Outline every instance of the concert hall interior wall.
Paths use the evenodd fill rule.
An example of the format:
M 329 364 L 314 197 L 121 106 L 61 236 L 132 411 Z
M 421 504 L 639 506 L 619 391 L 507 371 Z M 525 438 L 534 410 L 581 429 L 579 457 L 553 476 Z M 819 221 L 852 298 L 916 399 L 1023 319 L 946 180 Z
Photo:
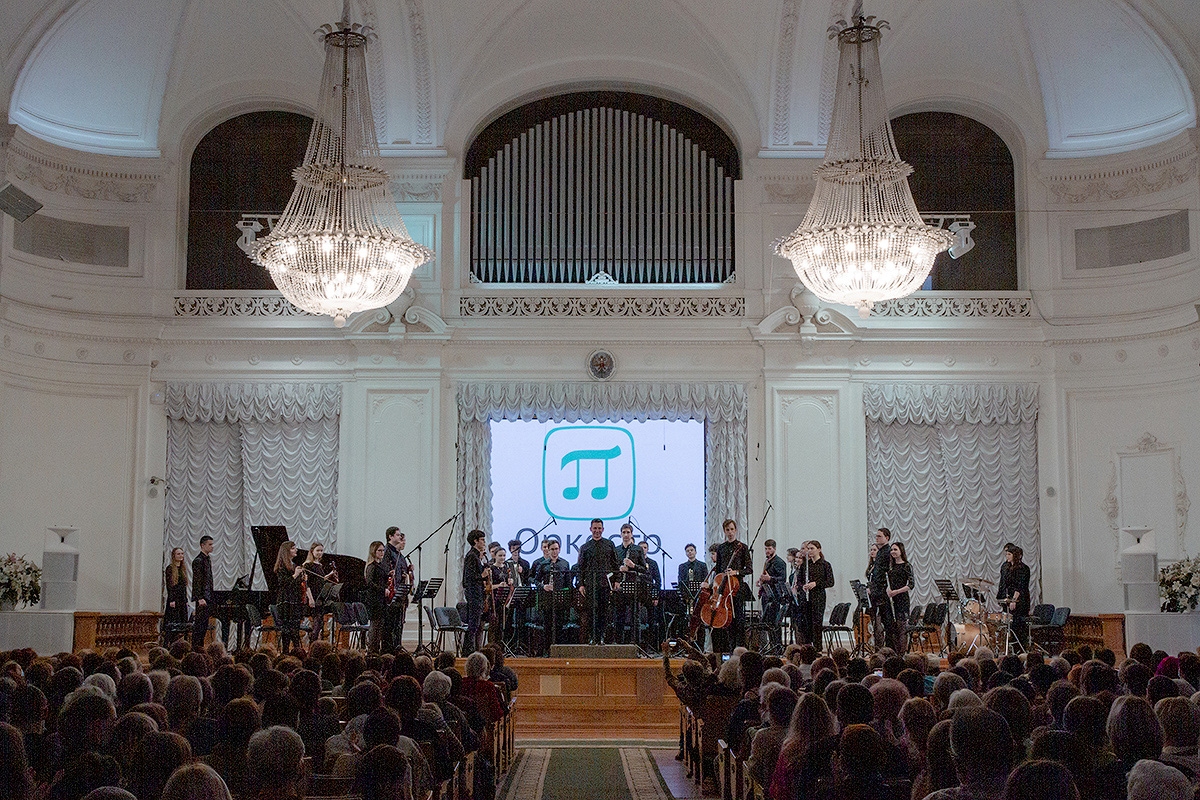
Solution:
M 465 382 L 529 381 L 549 384 L 588 381 L 588 357 L 601 348 L 616 358 L 612 382 L 735 382 L 747 392 L 747 531 L 773 503 L 763 534 L 789 546 L 817 537 L 837 574 L 836 600 L 849 600 L 848 580 L 866 569 L 865 383 L 1036 383 L 1042 592 L 1046 601 L 1084 611 L 1119 611 L 1116 531 L 1125 503 L 1113 472 L 1125 454 L 1165 453 L 1176 462 L 1166 511 L 1176 552 L 1200 553 L 1200 530 L 1185 497 L 1200 495 L 1200 161 L 1194 109 L 1200 80 L 1200 23 L 1189 0 L 1064 2 L 957 3 L 952 0 L 881 0 L 866 9 L 892 22 L 881 52 L 891 115 L 950 111 L 994 130 L 1012 154 L 1017 269 L 1015 290 L 924 291 L 861 319 L 849 308 L 816 303 L 770 246 L 800 222 L 811 196 L 832 94 L 832 49 L 824 29 L 849 4 L 756 0 L 732 6 L 658 0 L 593 7 L 563 0 L 367 3 L 382 39 L 371 77 L 381 140 L 400 209 L 414 237 L 438 253 L 390 309 L 356 316 L 343 328 L 289 311 L 270 290 L 187 290 L 187 243 L 192 154 L 212 129 L 249 112 L 311 113 L 322 61 L 309 32 L 335 16 L 341 4 L 165 1 L 128 26 L 139 4 L 131 0 L 15 0 L 0 27 L 0 91 L 9 124 L 0 131 L 0 177 L 44 204 L 27 231 L 4 215 L 0 237 L 0 551 L 40 557 L 47 526 L 68 524 L 81 530 L 80 609 L 159 609 L 162 589 L 164 486 L 149 483 L 166 467 L 165 386 L 178 382 L 332 382 L 341 384 L 336 535 L 338 551 L 358 555 L 392 523 L 414 536 L 431 530 L 456 511 L 458 387 Z M 462 162 L 474 137 L 492 121 L 536 98 L 582 90 L 637 91 L 688 106 L 722 128 L 739 150 L 733 280 L 708 286 L 484 285 L 470 280 L 470 193 Z M 441 546 L 425 551 L 425 572 L 442 574 Z M 448 574 L 454 599 L 462 544 L 454 543 Z

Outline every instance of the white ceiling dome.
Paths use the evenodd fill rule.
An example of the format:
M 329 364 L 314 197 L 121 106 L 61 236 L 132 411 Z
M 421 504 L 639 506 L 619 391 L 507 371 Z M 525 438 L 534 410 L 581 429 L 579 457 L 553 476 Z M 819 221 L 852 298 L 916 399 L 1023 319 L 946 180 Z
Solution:
M 383 151 L 393 154 L 457 154 L 482 123 L 524 98 L 562 88 L 631 86 L 681 100 L 706 111 L 730 130 L 746 153 L 773 156 L 820 156 L 832 93 L 834 45 L 826 37 L 827 26 L 849 9 L 840 0 L 613 0 L 603 3 L 536 0 L 358 0 L 356 14 L 374 24 L 380 36 L 372 51 L 372 88 Z M 55 144 L 91 152 L 137 156 L 173 153 L 201 126 L 250 107 L 308 108 L 315 97 L 323 56 L 312 31 L 340 15 L 341 3 L 326 0 L 8 0 L 0 33 L 9 121 Z M 881 49 L 888 99 L 894 110 L 940 107 L 1007 121 L 1031 154 L 1064 157 L 1122 152 L 1154 144 L 1195 125 L 1195 86 L 1200 84 L 1200 16 L 1191 0 L 880 0 L 865 10 L 892 23 Z

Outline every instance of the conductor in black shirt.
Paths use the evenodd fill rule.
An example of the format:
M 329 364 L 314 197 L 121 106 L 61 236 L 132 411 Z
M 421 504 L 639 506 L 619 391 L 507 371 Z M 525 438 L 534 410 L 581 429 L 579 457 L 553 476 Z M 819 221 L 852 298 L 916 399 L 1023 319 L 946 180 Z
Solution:
M 210 555 L 214 546 L 213 536 L 203 535 L 199 542 L 200 551 L 192 563 L 193 584 L 192 589 L 192 599 L 196 604 L 193 620 L 192 645 L 193 650 L 199 650 L 203 647 L 204 639 L 209 627 L 209 622 L 215 600 L 212 565 Z
M 603 644 L 604 630 L 608 620 L 610 595 L 608 580 L 610 575 L 617 571 L 620 565 L 614 544 L 603 536 L 604 526 L 602 519 L 596 518 L 590 522 L 591 538 L 581 547 L 577 565 L 580 581 L 579 591 L 585 598 L 582 635 L 588 644 Z

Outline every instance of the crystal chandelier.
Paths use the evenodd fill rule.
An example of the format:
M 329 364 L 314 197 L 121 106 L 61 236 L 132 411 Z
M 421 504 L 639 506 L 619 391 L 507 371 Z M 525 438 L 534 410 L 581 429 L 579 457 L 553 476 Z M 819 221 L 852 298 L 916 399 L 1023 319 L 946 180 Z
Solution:
M 817 183 L 813 199 L 801 225 L 793 233 L 775 243 L 775 253 L 791 260 L 801 282 L 822 300 L 856 306 L 861 317 L 868 317 L 875 302 L 905 296 L 918 289 L 931 269 L 936 255 L 951 245 L 951 234 L 922 223 L 906 180 L 913 168 L 899 158 L 884 102 L 878 45 L 884 22 L 874 24 L 874 17 L 855 16 L 853 26 L 841 21 L 828 30 L 839 42 L 839 68 L 825 162 L 814 171 Z
M 342 327 L 350 313 L 387 306 L 402 293 L 414 269 L 432 258 L 431 250 L 413 241 L 401 219 L 389 186 L 389 175 L 382 166 L 368 92 L 365 49 L 374 32 L 368 27 L 349 21 L 348 1 L 337 26 L 325 25 L 316 32 L 325 42 L 325 62 L 316 114 L 303 162 L 292 172 L 297 184 L 279 221 L 269 235 L 256 240 L 249 249 L 252 260 L 266 268 L 282 294 L 297 307 L 314 314 L 333 316 L 336 327 Z

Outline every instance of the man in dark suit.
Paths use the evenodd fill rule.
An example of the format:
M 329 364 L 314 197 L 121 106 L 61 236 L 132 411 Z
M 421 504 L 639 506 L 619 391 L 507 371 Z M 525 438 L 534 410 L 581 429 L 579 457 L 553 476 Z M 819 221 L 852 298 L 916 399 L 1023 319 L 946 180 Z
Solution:
M 215 591 L 213 583 L 213 574 L 210 555 L 214 546 L 213 536 L 205 535 L 199 539 L 200 551 L 192 562 L 192 574 L 193 578 L 192 599 L 196 604 L 193 620 L 192 645 L 193 650 L 200 650 L 203 646 L 215 600 Z
M 875 618 L 875 639 L 877 650 L 887 645 L 887 631 L 894 613 L 891 601 L 887 594 L 888 586 L 887 577 L 891 559 L 890 530 L 884 526 L 876 530 L 875 541 L 878 548 L 875 559 L 872 564 L 868 582 L 868 592 Z
M 405 533 L 396 526 L 390 526 L 384 531 L 387 542 L 383 559 L 383 568 L 392 578 L 395 591 L 394 596 L 385 609 L 383 625 L 383 644 L 384 652 L 391 652 L 403 646 L 403 632 L 412 588 L 411 583 L 412 574 L 411 566 L 403 552 L 406 542 Z
M 590 522 L 591 538 L 582 545 L 577 564 L 580 584 L 578 589 L 585 599 L 585 612 L 583 616 L 582 635 L 588 644 L 601 644 L 608 619 L 609 593 L 608 576 L 618 570 L 619 564 L 614 544 L 603 536 L 604 525 L 602 520 L 596 518 Z
M 702 582 L 707 575 L 708 569 L 705 563 L 697 560 L 697 550 L 694 544 L 689 543 L 684 547 L 687 561 L 679 565 L 677 578 L 678 588 L 683 589 L 688 582 Z
M 763 571 L 760 577 L 761 585 L 760 596 L 762 604 L 762 616 L 764 624 L 768 626 L 767 630 L 769 643 L 772 648 L 778 648 L 781 643 L 781 634 L 779 624 L 787 595 L 786 582 L 786 564 L 776 553 L 776 541 L 768 538 L 764 543 L 764 553 L 765 559 Z
M 632 594 L 627 587 L 614 602 L 616 630 L 623 643 L 636 642 L 638 623 L 638 585 L 647 571 L 645 553 L 639 545 L 633 542 L 633 529 L 631 524 L 627 523 L 621 526 L 622 543 L 616 546 L 615 551 L 619 565 L 618 570 L 622 586 L 633 587 Z

